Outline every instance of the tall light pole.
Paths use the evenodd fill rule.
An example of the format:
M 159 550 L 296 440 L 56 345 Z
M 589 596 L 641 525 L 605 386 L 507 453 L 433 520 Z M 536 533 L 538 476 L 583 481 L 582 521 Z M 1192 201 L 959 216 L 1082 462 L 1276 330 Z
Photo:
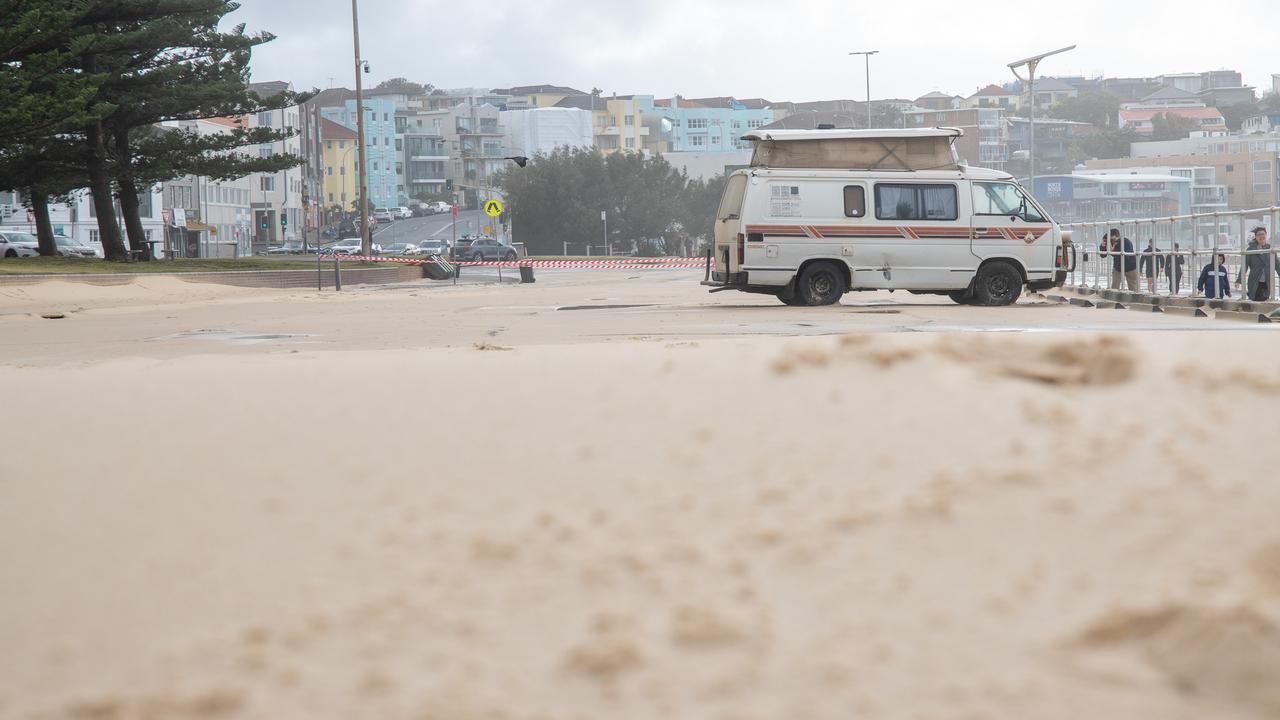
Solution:
M 355 84 L 355 103 L 357 111 L 357 133 L 358 161 L 359 165 L 357 173 L 361 239 L 361 254 L 366 257 L 370 255 L 372 246 L 369 224 L 367 195 L 365 129 L 362 81 L 361 74 L 368 71 L 368 66 L 361 59 L 357 0 L 352 0 Z
M 869 61 L 871 56 L 879 53 L 878 49 L 870 51 L 858 51 L 849 53 L 850 56 L 861 55 L 865 57 L 866 71 L 866 93 L 867 115 L 867 128 L 870 129 L 872 124 L 872 116 L 871 99 L 869 73 Z
M 1039 63 L 1047 57 L 1075 49 L 1076 45 L 1067 47 L 1045 53 L 1011 63 L 1007 65 L 1018 80 L 1028 83 L 1030 108 L 1029 113 L 1029 177 L 1030 191 L 1034 196 L 1034 183 L 1036 174 L 1035 161 L 1035 102 L 1034 87 L 1035 73 Z M 1018 72 L 1018 67 L 1027 67 L 1028 77 L 1024 79 Z

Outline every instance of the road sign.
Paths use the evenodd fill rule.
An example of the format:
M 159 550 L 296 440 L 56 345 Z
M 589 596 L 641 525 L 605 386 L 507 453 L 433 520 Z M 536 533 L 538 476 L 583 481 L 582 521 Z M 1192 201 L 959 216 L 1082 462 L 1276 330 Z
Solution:
M 458 207 L 456 203 L 452 205 L 451 206 L 451 213 L 453 217 L 457 217 L 458 215 Z
M 503 206 L 501 202 L 497 200 L 490 200 L 484 205 L 485 213 L 490 217 L 496 218 L 502 214 L 503 210 Z

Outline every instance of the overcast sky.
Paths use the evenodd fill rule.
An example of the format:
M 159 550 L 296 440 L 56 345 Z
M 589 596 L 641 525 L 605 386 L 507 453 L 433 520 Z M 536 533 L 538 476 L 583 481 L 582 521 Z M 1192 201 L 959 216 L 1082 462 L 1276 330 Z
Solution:
M 966 96 L 985 84 L 1010 80 L 1008 62 L 1074 43 L 1076 51 L 1045 61 L 1040 74 L 1134 76 L 1228 68 L 1242 71 L 1246 83 L 1269 91 L 1271 73 L 1280 73 L 1280 57 L 1272 31 L 1264 28 L 1276 19 L 1274 0 L 1238 0 L 1209 4 L 1187 0 L 1141 3 L 1095 1 L 982 3 L 929 0 L 872 3 L 853 0 L 493 0 L 360 0 L 362 55 L 371 64 L 370 85 L 397 75 L 443 87 L 496 87 L 549 83 L 608 93 L 700 96 L 727 95 L 797 101 L 866 96 L 862 59 L 846 56 L 851 50 L 880 50 L 871 67 L 872 96 L 913 98 L 935 89 Z M 298 90 L 353 85 L 350 0 L 242 0 L 242 8 L 227 19 L 279 36 L 254 54 L 254 80 L 291 80 Z

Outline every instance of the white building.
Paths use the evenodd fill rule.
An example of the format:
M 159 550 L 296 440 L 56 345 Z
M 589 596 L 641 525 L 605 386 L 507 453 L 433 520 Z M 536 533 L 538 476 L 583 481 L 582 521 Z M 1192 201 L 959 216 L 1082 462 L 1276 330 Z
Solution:
M 276 173 L 261 173 L 251 176 L 251 206 L 254 216 L 252 222 L 254 233 L 251 244 L 252 252 L 265 252 L 269 246 L 281 244 L 302 244 L 302 223 L 304 219 L 304 184 L 302 167 L 296 167 Z M 247 116 L 248 128 L 269 127 L 278 130 L 300 130 L 300 107 L 291 106 L 283 109 L 263 112 Z M 301 155 L 302 141 L 298 134 L 286 140 L 260 145 L 245 150 L 263 157 L 286 153 Z M 249 87 L 266 99 L 281 91 L 294 89 L 290 82 L 274 81 L 263 83 L 253 83 Z M 284 224 L 279 220 L 282 216 L 287 220 Z
M 188 175 L 163 184 L 166 247 L 173 256 L 186 258 L 207 257 L 235 257 L 252 253 L 253 214 L 251 203 L 261 184 L 260 176 L 254 175 L 227 181 L 215 181 L 205 177 Z M 213 118 L 177 123 L 173 126 L 202 136 L 231 133 L 238 125 L 239 121 L 225 118 Z
M 96 212 L 90 193 L 86 189 L 73 192 L 69 203 L 50 203 L 50 218 L 55 234 L 65 235 L 94 248 L 102 256 L 102 250 Z M 162 256 L 164 236 L 161 185 L 150 188 L 139 188 L 140 214 L 146 239 L 157 243 L 154 247 L 157 256 Z M 32 234 L 36 233 L 34 218 L 22 205 L 15 193 L 0 192 L 0 228 L 18 230 Z M 122 239 L 127 248 L 129 243 L 120 211 L 118 201 L 115 206 Z
M 583 109 L 553 107 L 499 112 L 500 125 L 505 129 L 505 140 L 506 150 L 513 155 L 532 156 L 539 153 L 549 154 L 558 148 L 591 148 L 593 143 L 592 113 Z

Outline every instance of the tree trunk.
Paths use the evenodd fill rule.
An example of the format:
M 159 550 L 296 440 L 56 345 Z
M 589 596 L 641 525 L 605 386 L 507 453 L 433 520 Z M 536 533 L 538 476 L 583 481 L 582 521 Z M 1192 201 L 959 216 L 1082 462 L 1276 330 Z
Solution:
M 28 190 L 36 225 L 39 251 L 40 256 L 55 256 L 57 253 L 52 224 L 49 215 L 49 208 L 48 197 L 41 192 L 34 189 Z
M 127 129 L 115 132 L 118 169 L 116 179 L 121 210 L 129 242 L 129 246 L 136 256 L 150 259 L 149 247 L 140 216 L 138 190 L 132 174 L 132 159 Z
M 101 242 L 106 260 L 117 261 L 128 260 L 128 252 L 121 239 L 119 227 L 116 221 L 111 185 L 106 168 L 106 153 L 101 123 L 92 123 L 86 129 L 88 151 L 86 159 L 86 169 L 89 176 L 91 197 L 98 224 Z

